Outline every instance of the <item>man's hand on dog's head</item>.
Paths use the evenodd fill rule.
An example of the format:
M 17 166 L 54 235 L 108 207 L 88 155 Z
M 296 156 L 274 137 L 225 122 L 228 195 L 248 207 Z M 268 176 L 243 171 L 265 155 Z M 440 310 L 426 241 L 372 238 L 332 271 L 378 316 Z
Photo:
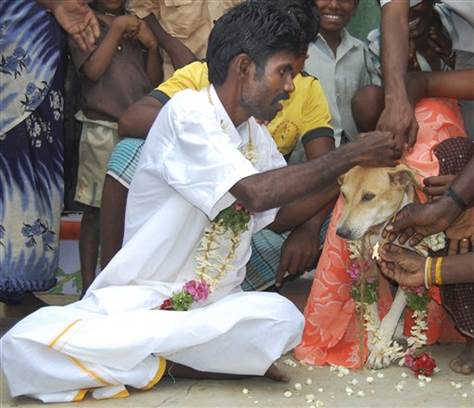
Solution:
M 392 167 L 397 165 L 402 153 L 398 146 L 391 132 L 374 131 L 360 134 L 359 139 L 352 143 L 352 147 L 359 152 L 358 157 L 357 164 L 361 166 L 372 167 Z

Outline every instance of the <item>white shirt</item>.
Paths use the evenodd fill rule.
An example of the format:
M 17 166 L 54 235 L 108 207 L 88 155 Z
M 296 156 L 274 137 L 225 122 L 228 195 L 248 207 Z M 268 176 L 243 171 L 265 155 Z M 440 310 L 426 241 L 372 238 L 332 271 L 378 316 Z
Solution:
M 474 52 L 474 0 L 442 0 L 441 2 L 447 5 L 451 9 L 454 28 L 455 28 L 455 32 L 452 38 L 453 49 L 461 51 Z M 420 3 L 422 0 L 410 0 L 410 8 Z M 391 2 L 393 0 L 381 0 L 381 7 Z
M 150 302 L 157 298 L 152 292 L 170 295 L 173 291 L 180 290 L 184 282 L 196 278 L 196 252 L 204 230 L 219 212 L 233 203 L 235 199 L 229 191 L 238 181 L 253 174 L 286 165 L 267 129 L 259 124 L 252 118 L 235 128 L 212 86 L 201 91 L 185 90 L 175 95 L 161 110 L 147 137 L 128 196 L 124 240 L 124 246 L 94 282 L 90 289 L 107 312 L 154 306 Z M 208 300 L 212 301 L 238 289 L 245 275 L 245 266 L 250 256 L 250 242 L 252 234 L 272 222 L 276 214 L 276 209 L 255 214 L 250 221 L 248 231 L 242 234 L 232 270 L 225 275 Z M 150 295 L 129 296 L 123 302 L 117 302 L 117 291 L 108 299 L 107 288 L 114 285 L 135 285 L 149 288 Z M 253 164 L 239 151 L 249 142 L 249 130 L 258 160 Z
M 367 67 L 366 49 L 364 43 L 349 34 L 344 28 L 341 33 L 341 42 L 338 47 L 335 55 L 323 36 L 319 34 L 317 40 L 309 45 L 308 52 L 308 58 L 305 63 L 305 71 L 319 79 L 329 103 L 332 117 L 331 123 L 333 130 L 337 147 L 340 143 L 343 130 L 351 141 L 359 134 L 353 119 L 351 108 L 351 100 L 358 89 L 373 82 L 370 77 Z

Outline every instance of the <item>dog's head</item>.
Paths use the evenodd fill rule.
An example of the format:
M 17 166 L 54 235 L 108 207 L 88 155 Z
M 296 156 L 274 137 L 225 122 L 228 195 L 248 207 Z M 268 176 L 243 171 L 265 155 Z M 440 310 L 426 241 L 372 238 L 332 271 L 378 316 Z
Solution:
M 414 186 L 416 182 L 412 171 L 404 165 L 399 165 L 393 168 L 369 168 L 357 166 L 339 178 L 341 194 L 345 203 L 343 213 L 338 225 L 337 234 L 342 238 L 349 240 L 356 240 L 362 238 L 368 230 L 385 222 L 403 205 L 414 200 L 415 193 Z

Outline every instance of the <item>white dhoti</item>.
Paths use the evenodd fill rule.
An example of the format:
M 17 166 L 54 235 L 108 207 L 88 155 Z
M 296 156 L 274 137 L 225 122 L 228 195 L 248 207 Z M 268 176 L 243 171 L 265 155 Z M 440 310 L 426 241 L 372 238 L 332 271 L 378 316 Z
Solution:
M 17 324 L 1 340 L 2 365 L 12 396 L 26 395 L 48 402 L 81 400 L 89 389 L 95 398 L 123 397 L 129 395 L 125 386 L 147 389 L 156 384 L 164 373 L 167 359 L 200 371 L 246 375 L 263 375 L 274 361 L 299 343 L 303 328 L 303 316 L 290 301 L 274 293 L 241 292 L 239 288 L 245 276 L 245 266 L 249 259 L 251 235 L 273 221 L 276 210 L 253 214 L 224 273 L 215 273 L 219 278 L 208 299 L 192 306 L 191 311 L 159 311 L 160 304 L 190 280 L 202 279 L 196 271 L 197 255 L 204 232 L 218 213 L 236 200 L 229 191 L 238 181 L 255 173 L 286 165 L 267 131 L 252 119 L 235 129 L 213 89 L 198 93 L 184 91 L 173 98 L 161 111 L 147 138 L 128 196 L 125 236 L 126 244 L 93 283 L 83 300 L 65 307 L 49 307 L 41 309 Z M 255 164 L 248 161 L 238 150 L 250 144 L 251 133 L 257 158 Z M 215 250 L 215 259 L 227 259 L 229 239 L 220 234 L 222 240 Z
M 140 389 L 149 388 L 159 381 L 164 372 L 165 359 L 202 371 L 249 375 L 263 375 L 275 360 L 298 344 L 303 326 L 302 315 L 291 302 L 274 293 L 241 293 L 233 294 L 205 307 L 183 312 L 155 310 L 140 310 L 122 314 L 102 315 L 87 311 L 87 300 L 65 307 L 45 307 L 22 321 L 2 338 L 2 364 L 12 396 L 27 395 L 48 402 L 71 401 L 81 399 L 89 389 L 95 389 L 94 398 L 105 398 L 128 396 L 126 385 Z

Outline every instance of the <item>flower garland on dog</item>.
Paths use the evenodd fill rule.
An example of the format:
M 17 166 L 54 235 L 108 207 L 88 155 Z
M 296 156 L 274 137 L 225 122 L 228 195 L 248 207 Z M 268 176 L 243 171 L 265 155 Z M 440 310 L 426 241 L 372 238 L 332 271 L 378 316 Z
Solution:
M 347 271 L 352 283 L 352 289 L 351 293 L 352 297 L 356 302 L 356 308 L 362 315 L 365 330 L 368 336 L 368 341 L 373 345 L 385 342 L 380 333 L 379 320 L 374 308 L 369 306 L 375 304 L 378 300 L 378 281 L 374 278 L 366 277 L 365 274 L 369 269 L 371 263 L 363 258 L 362 242 L 348 242 L 348 248 L 350 253 Z M 430 299 L 427 290 L 422 286 L 418 288 L 411 288 L 403 287 L 406 294 L 407 301 L 407 305 L 412 311 L 413 324 L 410 331 L 410 335 L 407 340 L 408 347 L 404 350 L 402 346 L 395 340 L 391 340 L 385 347 L 385 357 L 392 361 L 399 360 L 400 365 L 407 365 L 415 352 L 426 344 L 427 338 L 426 334 L 427 328 L 427 305 Z M 373 246 L 373 253 L 372 258 L 376 260 L 378 253 L 378 245 Z

